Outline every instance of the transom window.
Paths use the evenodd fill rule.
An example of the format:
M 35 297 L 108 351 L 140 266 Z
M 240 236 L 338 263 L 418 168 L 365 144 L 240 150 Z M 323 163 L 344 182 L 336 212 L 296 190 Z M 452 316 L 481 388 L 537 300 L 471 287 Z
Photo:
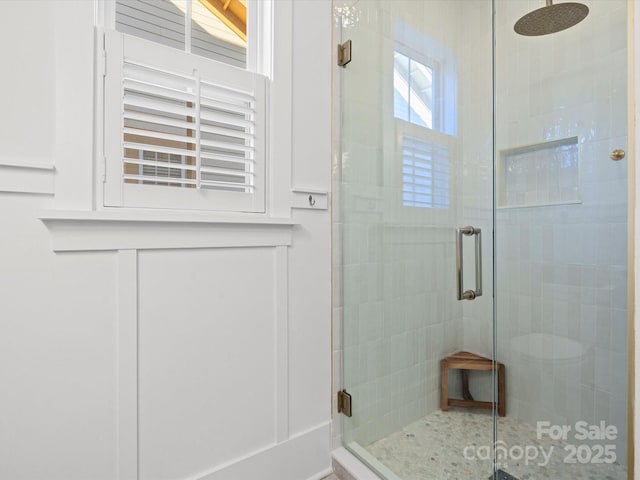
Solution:
M 135 36 L 242 68 L 246 68 L 247 26 L 247 0 L 116 0 L 116 30 Z
M 434 69 L 415 60 L 395 50 L 394 55 L 394 116 L 405 121 L 428 128 L 434 128 L 434 103 L 433 99 L 434 81 Z

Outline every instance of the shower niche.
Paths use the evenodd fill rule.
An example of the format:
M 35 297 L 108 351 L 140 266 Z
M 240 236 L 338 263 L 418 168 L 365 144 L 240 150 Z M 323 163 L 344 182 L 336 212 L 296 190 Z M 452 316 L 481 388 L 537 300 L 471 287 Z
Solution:
M 580 158 L 578 136 L 505 149 L 498 152 L 497 165 L 497 207 L 502 208 L 527 207 L 553 205 L 581 203 L 580 169 Z

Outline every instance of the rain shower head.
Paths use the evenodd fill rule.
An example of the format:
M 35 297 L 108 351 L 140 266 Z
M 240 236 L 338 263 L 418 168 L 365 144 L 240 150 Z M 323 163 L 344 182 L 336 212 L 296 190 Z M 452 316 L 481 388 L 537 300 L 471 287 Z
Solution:
M 546 0 L 546 6 L 533 11 L 525 15 L 517 21 L 514 27 L 515 32 L 521 35 L 528 36 L 536 36 L 545 35 L 558 32 L 569 28 L 582 21 L 589 14 L 589 9 L 585 4 L 571 2 L 561 3 L 553 5 L 552 0 Z

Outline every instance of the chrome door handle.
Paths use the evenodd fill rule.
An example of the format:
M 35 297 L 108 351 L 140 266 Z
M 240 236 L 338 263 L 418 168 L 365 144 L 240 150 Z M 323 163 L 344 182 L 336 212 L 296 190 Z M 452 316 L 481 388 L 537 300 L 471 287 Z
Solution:
M 470 226 L 456 228 L 456 265 L 457 287 L 457 300 L 472 300 L 482 295 L 482 257 L 481 252 L 482 248 L 481 241 L 481 229 Z M 476 284 L 475 290 L 464 290 L 463 283 L 463 235 L 468 236 L 475 236 L 475 262 Z

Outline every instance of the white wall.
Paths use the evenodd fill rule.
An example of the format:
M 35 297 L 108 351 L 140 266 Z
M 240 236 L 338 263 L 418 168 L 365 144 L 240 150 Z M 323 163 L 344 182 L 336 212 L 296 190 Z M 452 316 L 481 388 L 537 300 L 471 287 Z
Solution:
M 289 208 L 313 190 L 321 203 L 330 187 L 330 1 L 296 1 L 292 7 L 293 34 L 290 144 L 277 147 L 292 154 L 291 164 L 282 154 L 271 166 L 280 188 L 269 196 L 289 221 L 274 223 L 237 216 L 224 223 L 200 214 L 187 222 L 179 215 L 128 215 L 94 211 L 93 114 L 93 2 L 2 2 L 0 20 L 3 66 L 0 131 L 0 267 L 0 383 L 0 478 L 38 480 L 202 478 L 243 480 L 254 478 L 299 480 L 319 477 L 329 469 L 331 403 L 330 374 L 330 210 Z M 286 50 L 280 61 L 290 63 Z M 293 197 L 291 187 L 302 192 Z

